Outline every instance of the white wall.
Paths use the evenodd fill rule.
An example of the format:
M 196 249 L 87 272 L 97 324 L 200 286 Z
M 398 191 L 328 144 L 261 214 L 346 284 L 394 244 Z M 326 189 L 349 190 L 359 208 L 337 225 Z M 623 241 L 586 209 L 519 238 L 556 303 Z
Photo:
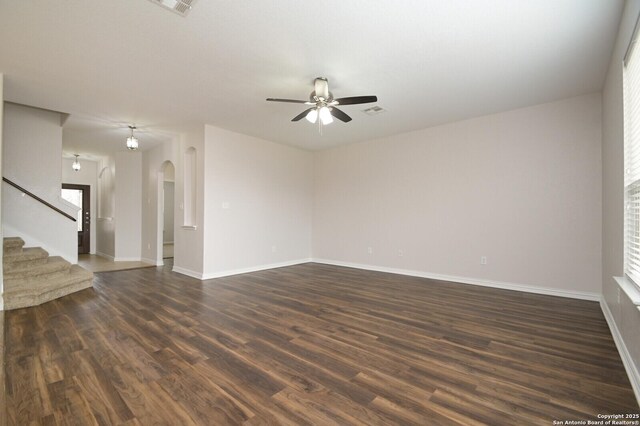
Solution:
M 623 358 L 627 363 L 627 368 L 637 396 L 640 400 L 640 336 L 638 332 L 640 325 L 640 313 L 627 294 L 614 282 L 613 276 L 623 276 L 624 254 L 624 241 L 623 237 L 624 219 L 624 195 L 623 190 L 624 150 L 622 61 L 633 31 L 640 9 L 640 0 L 626 1 L 618 36 L 603 89 L 603 121 L 602 144 L 603 172 L 603 271 L 602 280 L 603 306 Z
M 204 273 L 205 277 L 221 276 L 234 272 L 303 261 L 310 257 L 313 192 L 313 156 L 311 152 L 285 146 L 206 125 L 205 130 L 205 218 Z
M 63 158 L 62 163 L 62 183 L 85 185 L 90 185 L 90 253 L 96 254 L 96 242 L 97 204 L 97 171 L 98 165 L 96 162 L 80 158 L 81 170 L 77 172 L 72 170 L 72 165 L 75 159 Z
M 0 73 L 0 176 L 2 176 L 2 162 L 3 140 L 3 127 L 4 115 L 3 110 L 4 106 L 3 89 L 3 75 L 4 74 Z M 3 310 L 3 269 L 4 268 L 0 267 L 0 310 Z M 1 214 L 2 206 L 2 185 L 0 185 L 0 223 L 2 223 L 2 218 Z M 0 248 L 0 263 L 3 263 L 3 244 Z M 3 232 L 0 225 L 0 239 L 4 238 Z M 5 390 L 0 384 L 0 388 L 3 392 Z M 2 331 L 0 331 L 1 336 L 4 338 L 4 335 Z M 4 346 L 2 343 L 0 346 Z M 4 375 L 0 374 L 0 377 Z
M 175 200 L 175 183 L 172 181 L 165 181 L 163 182 L 164 192 L 164 207 L 163 214 L 164 218 L 163 223 L 163 243 L 174 243 L 174 222 L 175 218 L 174 214 Z
M 114 220 L 115 210 L 115 159 L 111 157 L 105 157 L 98 162 L 97 169 L 97 207 L 96 234 L 96 254 L 113 259 L 115 256 L 115 224 Z
M 61 199 L 61 176 L 62 142 L 61 114 L 57 113 L 8 103 L 4 107 L 3 152 L 2 167 L 4 176 L 75 218 L 78 208 Z M 42 246 L 52 255 L 58 255 L 73 263 L 77 262 L 77 224 L 28 196 L 23 196 L 19 191 L 7 184 L 3 184 L 2 203 L 3 231 L 5 236 L 21 236 L 28 245 Z
M 175 166 L 171 166 L 173 167 L 168 167 L 164 169 L 164 181 L 173 182 L 175 182 Z
M 115 152 L 116 167 L 115 182 L 115 213 L 114 217 L 115 231 L 115 261 L 134 260 L 141 260 L 142 201 L 142 152 Z
M 162 265 L 162 228 L 159 224 L 162 217 L 162 201 L 159 192 L 163 184 L 163 162 L 169 161 L 177 167 L 176 159 L 180 148 L 179 141 L 175 143 L 166 143 L 153 149 L 143 152 L 142 166 L 143 170 L 143 196 L 142 215 L 144 219 L 142 225 L 142 259 L 147 262 Z M 175 233 L 179 233 L 176 223 L 176 205 L 174 204 L 173 212 Z M 203 254 L 199 254 L 200 259 Z
M 533 291 L 597 299 L 600 289 L 601 263 L 601 172 L 600 144 L 601 99 L 598 93 L 445 125 L 378 140 L 317 152 L 316 157 L 313 258 L 407 271 L 416 274 L 473 283 L 527 288 Z M 487 265 L 480 265 L 481 256 L 487 256 Z
M 203 182 L 205 165 L 204 154 L 205 149 L 204 145 L 205 131 L 204 126 L 196 126 L 182 133 L 179 138 L 178 150 L 176 154 L 175 171 L 175 199 L 179 208 L 176 212 L 176 225 L 174 235 L 174 271 L 199 278 L 203 278 L 203 263 L 205 254 L 204 238 L 206 226 L 204 216 L 205 195 Z M 184 221 L 184 204 L 183 200 L 184 192 L 184 152 L 191 147 L 196 148 L 196 192 L 195 227 L 183 227 Z M 161 257 L 161 246 L 158 252 Z M 207 163 L 207 168 L 212 167 Z

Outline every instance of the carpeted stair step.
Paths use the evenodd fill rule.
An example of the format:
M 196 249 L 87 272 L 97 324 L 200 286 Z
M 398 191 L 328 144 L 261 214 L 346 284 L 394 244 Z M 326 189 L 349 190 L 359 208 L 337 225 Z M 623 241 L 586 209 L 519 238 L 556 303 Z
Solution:
M 4 271 L 4 276 L 5 284 L 7 280 L 25 280 L 29 281 L 34 279 L 38 279 L 42 277 L 46 279 L 51 279 L 68 274 L 71 264 L 58 255 L 53 257 L 49 257 L 45 263 L 25 268 L 20 267 L 20 262 Z
M 29 268 L 46 263 L 49 255 L 47 251 L 39 247 L 34 247 L 30 248 L 26 248 L 19 252 L 7 253 L 4 254 L 3 271 L 6 273 L 14 269 L 24 269 Z
M 3 239 L 3 254 L 9 254 L 21 252 L 23 247 L 25 243 L 23 239 L 19 237 L 8 237 Z
M 18 286 L 11 283 L 11 281 L 5 283 L 4 300 L 5 309 L 9 310 L 38 305 L 49 301 L 92 286 L 93 278 L 93 273 L 77 265 L 72 265 L 69 269 L 68 274 L 51 279 L 34 279 L 29 287 Z
M 18 237 L 3 238 L 3 265 L 4 287 L 3 299 L 5 309 L 14 309 L 38 305 L 49 301 L 92 286 L 94 274 L 77 265 L 72 265 L 61 257 L 56 256 L 50 257 L 47 251 L 39 247 L 24 248 L 25 241 Z

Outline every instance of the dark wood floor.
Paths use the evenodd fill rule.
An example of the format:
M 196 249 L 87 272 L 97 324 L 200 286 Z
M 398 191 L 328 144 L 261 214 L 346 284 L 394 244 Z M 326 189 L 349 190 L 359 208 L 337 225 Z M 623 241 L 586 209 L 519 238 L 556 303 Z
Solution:
M 109 424 L 298 425 L 353 424 L 488 425 L 551 424 L 552 420 L 594 419 L 599 414 L 639 413 L 639 409 L 609 331 L 597 303 L 463 285 L 315 264 L 308 264 L 201 282 L 157 268 L 97 274 L 94 288 L 37 307 L 6 312 L 6 375 L 9 424 Z

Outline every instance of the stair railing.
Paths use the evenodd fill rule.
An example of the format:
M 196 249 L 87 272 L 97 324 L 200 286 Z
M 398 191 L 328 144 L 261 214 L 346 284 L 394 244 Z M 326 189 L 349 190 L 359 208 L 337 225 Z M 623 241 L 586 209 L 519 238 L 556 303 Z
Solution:
M 78 221 L 74 217 L 54 206 L 31 192 L 25 189 L 19 185 L 5 177 L 2 178 L 3 181 L 17 189 L 24 194 L 29 196 L 37 201 L 53 210 L 71 220 L 74 222 Z

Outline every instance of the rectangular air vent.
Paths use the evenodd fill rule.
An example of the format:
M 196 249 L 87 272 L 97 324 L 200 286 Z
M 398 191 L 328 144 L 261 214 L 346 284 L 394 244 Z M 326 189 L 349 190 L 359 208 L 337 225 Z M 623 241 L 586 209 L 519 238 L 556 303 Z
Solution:
M 149 0 L 152 2 L 163 7 L 172 11 L 182 16 L 186 16 L 192 8 L 192 7 L 196 0 Z
M 367 114 L 372 116 L 375 115 L 385 112 L 386 112 L 386 110 L 376 105 L 376 106 L 371 107 L 363 110 L 363 112 Z

